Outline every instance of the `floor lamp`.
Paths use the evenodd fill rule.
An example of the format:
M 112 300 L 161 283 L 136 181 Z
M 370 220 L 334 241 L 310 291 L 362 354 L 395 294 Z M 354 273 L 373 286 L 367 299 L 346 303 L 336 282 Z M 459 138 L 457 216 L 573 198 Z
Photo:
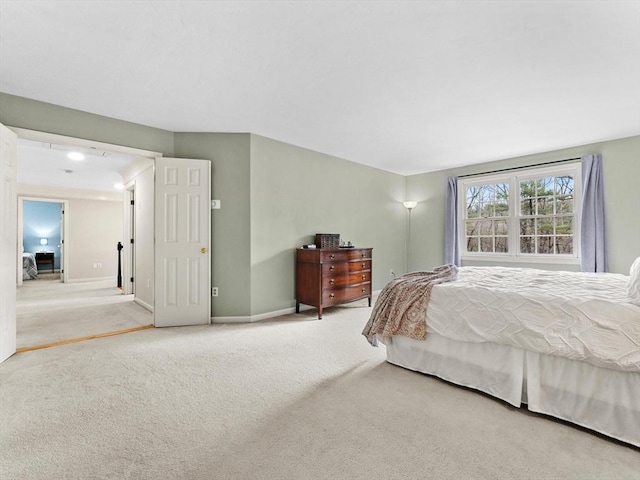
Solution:
M 418 202 L 416 201 L 403 201 L 403 205 L 408 211 L 408 215 L 407 238 L 406 244 L 405 267 L 405 272 L 408 273 L 409 255 L 410 247 L 411 225 L 411 212 L 413 208 L 415 208 Z

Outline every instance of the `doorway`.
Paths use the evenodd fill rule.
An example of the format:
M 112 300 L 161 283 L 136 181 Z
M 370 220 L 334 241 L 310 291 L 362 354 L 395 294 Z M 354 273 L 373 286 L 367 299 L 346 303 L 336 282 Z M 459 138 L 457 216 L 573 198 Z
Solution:
M 65 229 L 67 231 L 65 212 L 68 208 L 68 201 L 64 199 L 51 199 L 20 196 L 18 200 L 18 244 L 23 256 L 18 256 L 18 273 L 17 284 L 19 288 L 24 281 L 41 280 L 56 280 L 64 282 L 64 261 L 65 257 L 64 240 Z
M 18 351 L 112 332 L 153 325 L 153 314 L 135 302 L 135 296 L 117 288 L 118 242 L 124 242 L 124 213 L 125 193 L 121 171 L 135 160 L 135 156 L 119 152 L 114 153 L 100 145 L 77 145 L 73 139 L 36 135 L 35 140 L 29 135 L 19 136 L 17 152 L 18 180 L 18 248 L 35 259 L 35 273 L 24 275 L 23 259 L 19 258 L 18 288 L 16 294 L 16 343 Z M 82 160 L 68 158 L 71 152 L 83 154 Z M 147 164 L 153 166 L 153 160 L 146 159 Z

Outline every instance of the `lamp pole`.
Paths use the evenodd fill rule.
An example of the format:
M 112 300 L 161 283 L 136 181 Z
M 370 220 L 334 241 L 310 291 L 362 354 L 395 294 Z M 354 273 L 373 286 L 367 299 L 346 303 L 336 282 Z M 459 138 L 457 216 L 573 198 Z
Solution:
M 419 203 L 415 201 L 406 201 L 402 205 L 408 210 L 408 214 L 407 237 L 406 244 L 405 267 L 405 273 L 408 273 L 409 267 L 410 239 L 411 241 L 411 212 L 414 207 Z

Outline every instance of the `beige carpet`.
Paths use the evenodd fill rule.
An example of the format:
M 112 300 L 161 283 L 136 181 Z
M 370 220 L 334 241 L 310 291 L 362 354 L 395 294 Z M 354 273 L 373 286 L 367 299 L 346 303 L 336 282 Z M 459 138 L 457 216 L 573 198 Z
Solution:
M 122 295 L 122 291 L 115 286 L 115 280 L 110 280 L 76 283 L 60 283 L 58 274 L 39 275 L 37 280 L 25 281 L 17 291 L 17 347 L 21 348 L 75 338 L 152 324 L 153 320 L 150 312 L 133 302 L 133 295 Z
M 490 397 L 385 363 L 384 348 L 371 348 L 360 334 L 371 309 L 361 306 L 327 309 L 319 322 L 313 310 L 263 323 L 156 329 L 15 355 L 0 366 L 0 479 L 333 479 L 457 479 L 639 479 L 640 451 L 590 432 L 518 409 Z

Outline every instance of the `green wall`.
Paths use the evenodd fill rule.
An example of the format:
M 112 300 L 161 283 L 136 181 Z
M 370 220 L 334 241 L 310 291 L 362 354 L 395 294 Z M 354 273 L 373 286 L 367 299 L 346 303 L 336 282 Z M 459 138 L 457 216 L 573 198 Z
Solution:
M 295 248 L 315 241 L 315 233 L 338 233 L 344 241 L 350 241 L 357 246 L 373 248 L 373 290 L 381 289 L 388 281 L 390 268 L 399 274 L 405 271 L 405 229 L 406 211 L 400 202 L 404 199 L 405 177 L 252 134 L 250 179 L 251 189 L 251 308 L 252 315 L 294 307 Z
M 16 127 L 101 142 L 158 152 L 170 157 L 174 156 L 173 132 L 136 124 L 42 102 L 21 97 L 10 95 L 0 92 L 0 122 L 6 126 Z
M 483 164 L 411 176 L 407 177 L 407 197 L 421 202 L 412 213 L 412 227 L 410 243 L 410 269 L 414 270 L 432 267 L 444 263 L 444 222 L 445 200 L 447 177 L 484 172 L 505 168 L 532 165 L 549 161 L 580 157 L 590 153 L 601 153 L 603 158 L 605 199 L 605 212 L 609 258 L 609 271 L 628 275 L 630 265 L 636 257 L 640 256 L 640 192 L 638 185 L 640 181 L 640 136 L 626 138 L 559 150 Z M 535 265 L 551 269 L 578 269 L 568 265 Z M 534 266 L 530 264 L 522 265 L 509 263 L 510 266 Z M 474 261 L 473 265 L 488 264 Z
M 250 216 L 249 168 L 250 164 L 250 134 L 216 133 L 175 133 L 175 153 L 177 157 L 209 159 L 212 163 L 212 178 L 211 183 L 212 199 L 220 200 L 222 208 L 211 210 L 211 246 L 212 272 L 211 287 L 219 287 L 219 296 L 212 298 L 212 317 L 241 316 L 249 316 L 251 312 L 251 297 Z

